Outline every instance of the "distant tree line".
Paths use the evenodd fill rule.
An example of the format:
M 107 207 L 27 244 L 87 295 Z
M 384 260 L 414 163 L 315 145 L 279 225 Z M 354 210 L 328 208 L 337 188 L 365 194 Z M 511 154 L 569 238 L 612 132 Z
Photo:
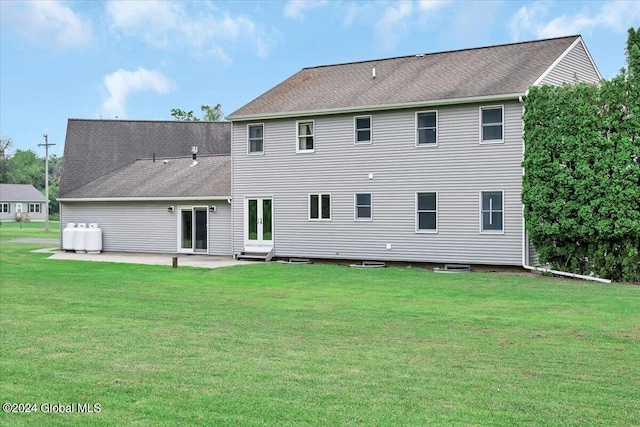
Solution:
M 18 149 L 13 152 L 13 143 L 11 138 L 3 136 L 0 140 L 0 183 L 13 184 L 31 184 L 44 194 L 45 192 L 45 158 L 37 155 L 35 151 Z M 55 155 L 50 155 L 49 160 L 49 189 L 50 213 L 59 213 L 59 205 L 57 201 L 62 165 L 62 158 Z
M 592 274 L 620 281 L 640 281 L 640 30 L 630 28 L 626 49 L 628 67 L 611 80 L 604 80 L 595 85 L 579 84 L 555 86 L 531 87 L 525 102 L 524 129 L 525 152 L 522 200 L 525 206 L 526 227 L 543 263 L 548 263 L 557 269 L 588 275 Z

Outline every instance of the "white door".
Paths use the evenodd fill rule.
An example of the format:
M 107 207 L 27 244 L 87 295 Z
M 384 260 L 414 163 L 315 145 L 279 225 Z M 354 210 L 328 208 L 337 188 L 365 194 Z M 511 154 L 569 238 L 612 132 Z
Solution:
M 179 210 L 179 252 L 194 253 L 207 253 L 208 243 L 208 211 L 207 207 L 181 207 Z
M 245 245 L 260 246 L 273 246 L 273 202 L 271 198 L 254 197 L 245 199 Z

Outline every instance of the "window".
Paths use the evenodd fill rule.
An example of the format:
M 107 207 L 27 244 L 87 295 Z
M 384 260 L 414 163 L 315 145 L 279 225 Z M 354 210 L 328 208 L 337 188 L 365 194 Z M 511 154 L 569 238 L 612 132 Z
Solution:
M 434 192 L 416 193 L 416 203 L 417 209 L 416 216 L 416 232 L 437 232 L 437 193 Z
M 437 111 L 430 111 L 428 112 L 420 112 L 416 113 L 416 146 L 437 146 Z
M 331 198 L 330 194 L 310 194 L 309 197 L 309 220 L 331 220 Z
M 38 203 L 29 203 L 29 213 L 40 213 L 41 211 L 41 205 Z
M 313 152 L 314 148 L 314 121 L 298 121 L 297 124 L 297 152 Z
M 481 121 L 481 143 L 498 143 L 503 142 L 503 106 L 498 106 L 496 107 L 480 107 Z
M 0 213 L 10 213 L 10 204 L 8 203 L 0 203 Z
M 491 191 L 489 192 L 481 192 L 481 232 L 503 232 L 503 191 Z
M 372 198 L 371 193 L 359 193 L 355 195 L 355 220 L 372 220 Z
M 371 133 L 371 116 L 360 116 L 354 118 L 355 132 L 355 144 L 366 144 L 372 142 Z
M 262 154 L 263 152 L 264 128 L 264 124 L 256 124 L 254 125 L 248 125 L 248 150 L 249 154 L 255 153 Z

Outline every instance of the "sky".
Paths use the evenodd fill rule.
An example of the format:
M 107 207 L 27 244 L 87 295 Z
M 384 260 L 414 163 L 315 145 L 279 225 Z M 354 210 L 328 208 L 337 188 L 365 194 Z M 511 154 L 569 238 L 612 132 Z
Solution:
M 48 134 L 51 155 L 62 156 L 68 118 L 151 120 L 173 120 L 171 109 L 178 108 L 201 117 L 200 105 L 221 104 L 225 114 L 229 114 L 305 67 L 453 50 L 580 34 L 603 78 L 612 78 L 626 65 L 624 52 L 628 27 L 640 27 L 640 1 L 471 1 L 429 0 L 383 1 L 318 0 L 264 1 L 24 1 L 2 0 L 0 4 L 0 136 L 13 139 L 13 149 L 32 149 L 40 156 L 44 156 L 44 134 Z

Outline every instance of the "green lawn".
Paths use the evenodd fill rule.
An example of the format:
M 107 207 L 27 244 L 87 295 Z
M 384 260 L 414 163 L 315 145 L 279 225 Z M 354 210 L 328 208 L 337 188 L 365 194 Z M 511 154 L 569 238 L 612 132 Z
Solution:
M 5 402 L 40 404 L 100 404 L 100 413 L 95 413 L 49 413 L 0 413 L 0 426 L 47 426 L 309 425 L 416 426 L 464 425 L 619 426 L 640 425 L 640 287 L 508 274 L 436 274 L 415 268 L 355 269 L 332 265 L 257 264 L 215 270 L 46 260 L 46 255 L 29 252 L 39 245 L 6 243 L 9 228 L 2 224 L 0 247 L 0 398 Z

